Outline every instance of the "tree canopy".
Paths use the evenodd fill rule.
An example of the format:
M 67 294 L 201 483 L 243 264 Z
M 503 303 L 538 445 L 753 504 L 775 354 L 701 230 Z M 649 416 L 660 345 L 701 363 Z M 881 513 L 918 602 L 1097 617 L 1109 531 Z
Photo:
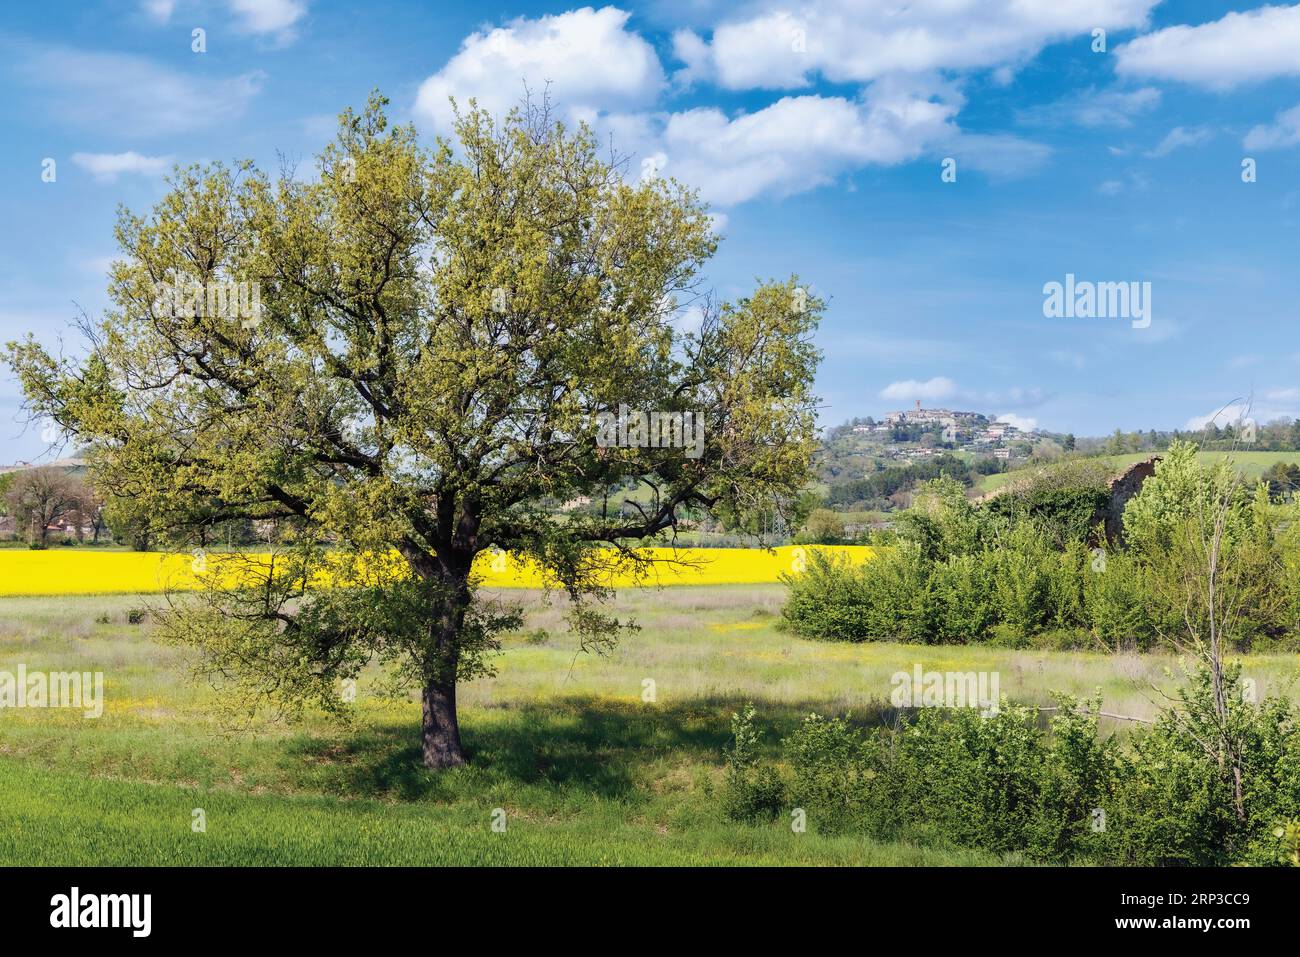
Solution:
M 422 146 L 411 126 L 390 127 L 377 94 L 362 112 L 345 111 L 313 177 L 286 168 L 274 179 L 247 163 L 177 169 L 164 198 L 145 216 L 122 211 L 116 233 L 124 256 L 111 270 L 111 308 L 96 327 L 84 362 L 54 357 L 32 338 L 7 347 L 33 413 L 48 416 L 92 450 L 92 473 L 108 495 L 129 499 L 167 544 L 189 548 L 222 521 L 273 522 L 281 554 L 230 588 L 217 585 L 164 618 L 165 633 L 203 648 L 207 673 L 238 683 L 242 700 L 337 707 L 338 685 L 375 660 L 389 662 L 400 684 L 422 688 L 425 764 L 436 768 L 464 762 L 455 709 L 456 679 L 488 671 L 495 635 L 517 619 L 482 597 L 472 574 L 475 556 L 494 548 L 543 566 L 573 603 L 570 621 L 587 645 L 610 642 L 621 624 L 585 599 L 607 597 L 605 572 L 616 562 L 648 572 L 650 558 L 630 546 L 671 532 L 684 514 L 706 511 L 738 523 L 794 499 L 807 482 L 815 440 L 813 331 L 824 304 L 795 279 L 762 283 L 735 303 L 717 303 L 703 290 L 701 269 L 717 247 L 711 217 L 692 191 L 669 179 L 628 180 L 617 158 L 603 155 L 591 130 L 553 123 L 544 105 L 520 108 L 499 122 L 471 105 L 455 124 L 456 142 Z M 631 479 L 651 493 L 627 504 L 609 500 L 609 491 Z M 605 505 L 590 515 L 553 507 L 581 495 Z M 634 423 L 603 442 L 600 425 L 613 415 Z M 672 430 L 692 418 L 703 441 L 693 446 Z M 666 426 L 653 438 L 635 426 L 642 411 Z M 688 305 L 702 318 L 692 332 L 680 320 Z

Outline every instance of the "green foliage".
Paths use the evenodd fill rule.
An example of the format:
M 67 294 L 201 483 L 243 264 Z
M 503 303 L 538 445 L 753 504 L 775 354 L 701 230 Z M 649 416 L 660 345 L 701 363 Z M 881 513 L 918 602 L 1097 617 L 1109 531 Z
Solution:
M 730 819 L 751 822 L 773 819 L 780 814 L 785 802 L 785 787 L 777 772 L 770 765 L 759 765 L 759 734 L 754 724 L 756 711 L 752 703 L 747 703 L 741 711 L 732 715 L 732 745 L 724 751 L 726 764 L 723 803 L 724 811 Z
M 1123 787 L 1115 792 L 1108 854 L 1116 863 L 1148 865 L 1219 865 L 1241 862 L 1274 864 L 1277 846 L 1273 833 L 1278 821 L 1300 815 L 1300 733 L 1293 707 L 1283 698 L 1271 698 L 1258 705 L 1245 701 L 1239 666 L 1229 665 L 1225 675 L 1226 721 L 1217 715 L 1210 672 L 1202 667 L 1191 671 L 1174 704 L 1162 712 L 1151 730 L 1136 736 L 1121 768 Z M 1224 751 L 1225 745 L 1235 751 L 1241 765 L 1243 800 L 1240 810 L 1236 807 L 1231 756 Z
M 1146 480 L 1139 491 L 1127 504 L 1123 517 L 1125 544 L 1140 556 L 1149 557 L 1172 548 L 1177 530 L 1190 520 L 1202 519 L 1212 511 L 1216 502 L 1229 491 L 1234 482 L 1234 470 L 1226 459 L 1212 468 L 1203 468 L 1196 460 L 1198 448 L 1194 443 L 1174 441 L 1155 468 L 1155 474 Z M 1245 520 L 1245 493 L 1236 496 L 1230 532 L 1234 536 L 1240 534 Z
M 952 555 L 933 567 L 929 592 L 933 603 L 931 635 L 934 641 L 941 643 L 968 643 L 983 640 L 989 629 L 997 620 L 996 591 L 996 571 L 984 555 Z
M 1152 726 L 1135 730 L 1124 744 L 1099 732 L 1100 697 L 1082 701 L 1061 694 L 1045 728 L 1032 709 L 1004 705 L 991 715 L 968 709 L 923 708 L 899 726 L 862 732 L 846 719 L 811 715 L 783 744 L 782 756 L 790 771 L 789 801 L 806 810 L 810 825 L 822 833 L 857 832 L 874 838 L 987 849 L 1053 863 L 1219 866 L 1232 863 L 1274 864 L 1288 861 L 1297 843 L 1286 823 L 1300 815 L 1300 730 L 1290 703 L 1275 697 L 1258 706 L 1243 701 L 1238 669 L 1228 673 L 1230 739 L 1245 754 L 1242 810 L 1236 807 L 1230 766 L 1204 744 L 1214 739 L 1215 715 L 1208 669 L 1189 672 L 1189 683 Z
M 1261 482 L 1251 495 L 1235 483 L 1231 467 L 1200 468 L 1191 445 L 1175 443 L 1168 459 L 1129 504 L 1125 517 L 1129 547 L 1107 544 L 1098 531 L 1089 531 L 1108 495 L 1099 484 L 1108 471 L 1090 462 L 1066 462 L 981 507 L 970 502 L 959 483 L 944 478 L 921 486 L 910 509 L 898 517 L 893 539 L 881 535 L 879 556 L 861 567 L 816 561 L 805 576 L 792 578 L 784 618 L 798 635 L 836 640 L 893 640 L 948 643 L 991 641 L 1006 647 L 1077 647 L 1094 641 L 1108 648 L 1146 650 L 1161 642 L 1193 647 L 1211 634 L 1210 610 L 1202 587 L 1213 559 L 1215 580 L 1213 632 L 1234 648 L 1287 648 L 1300 640 L 1300 519 L 1294 505 L 1275 505 Z M 1207 532 L 1216 501 L 1224 501 L 1222 545 L 1210 556 Z
M 1062 710 L 1051 720 L 1051 734 L 1043 732 L 1028 710 L 1004 706 L 990 716 L 966 709 L 921 709 L 913 720 L 896 729 L 878 729 L 864 737 L 846 721 L 812 715 L 785 743 L 785 756 L 792 768 L 791 801 L 807 809 L 811 825 L 824 832 L 861 831 L 876 837 L 989 848 L 1001 852 L 1021 852 L 1035 860 L 1062 861 L 1076 856 L 1089 844 L 1091 812 L 1108 786 L 1113 746 L 1097 739 L 1095 716 L 1085 715 L 1071 699 L 1061 698 Z
M 1098 552 L 1089 564 L 1089 573 L 1084 576 L 1084 595 L 1086 620 L 1096 638 L 1106 646 L 1115 650 L 1146 649 L 1152 646 L 1157 636 L 1157 623 L 1152 605 L 1152 593 L 1145 580 L 1147 574 L 1141 562 L 1121 551 L 1109 553 Z
M 324 698 L 327 677 L 355 668 L 366 655 L 399 648 L 443 702 L 451 701 L 461 653 L 474 660 L 497 616 L 477 613 L 473 561 L 496 547 L 544 568 L 576 607 L 570 618 L 584 647 L 608 647 L 626 623 L 588 607 L 608 595 L 608 572 L 617 565 L 648 576 L 651 561 L 630 547 L 706 512 L 738 529 L 798 498 L 812 478 L 816 400 L 811 390 L 819 354 L 811 338 L 825 304 L 792 276 L 708 309 L 697 331 L 685 334 L 674 321 L 680 305 L 704 299 L 700 272 L 717 247 L 709 213 L 692 191 L 665 177 L 631 183 L 609 162 L 591 129 L 567 130 L 540 107 L 514 111 L 500 123 L 479 109 L 457 115 L 456 144 L 422 148 L 412 126 L 390 126 L 377 93 L 362 112 L 341 114 L 337 139 L 319 156 L 319 177 L 268 176 L 246 163 L 177 169 L 167 194 L 146 214 L 121 213 L 108 309 L 84 364 L 54 358 L 31 336 L 7 348 L 32 413 L 49 417 L 91 449 L 94 474 L 121 520 L 172 547 L 194 547 L 223 522 L 272 525 L 287 567 L 261 573 L 261 588 L 210 592 L 196 620 L 170 619 L 173 634 L 209 653 L 209 674 L 262 669 L 234 679 L 283 697 Z M 331 595 L 315 574 L 323 544 L 346 561 L 400 555 L 400 576 L 432 583 L 427 593 Z M 261 292 L 256 316 L 166 306 L 158 283 L 203 291 L 225 283 L 251 283 Z M 698 441 L 609 442 L 609 420 L 621 410 L 694 418 Z M 546 504 L 585 496 L 595 502 L 628 482 L 655 492 L 635 508 L 557 512 Z M 429 713 L 458 764 L 449 706 Z M 410 612 L 428 615 L 428 635 L 413 635 Z M 401 613 L 371 612 L 378 600 L 395 602 Z M 234 653 L 246 635 L 258 654 Z M 276 680 L 287 662 L 295 679 Z
M 832 485 L 827 496 L 827 503 L 833 506 L 866 506 L 875 507 L 887 505 L 891 496 L 899 492 L 910 490 L 930 480 L 947 478 L 967 487 L 973 484 L 972 474 L 976 471 L 965 460 L 950 454 L 942 454 L 923 461 L 901 466 L 889 466 L 861 478 Z
M 1067 543 L 1095 541 L 1095 527 L 1103 519 L 1110 496 L 1106 488 L 1090 486 L 1067 486 L 1063 487 L 1032 487 L 1026 490 L 1010 490 L 992 499 L 987 506 L 991 514 L 1003 516 L 1011 522 L 1025 522 L 1032 525 L 1041 535 L 1058 547 L 1064 547 Z
M 900 537 L 917 545 L 926 560 L 943 560 L 951 556 L 969 554 L 979 549 L 983 543 L 991 538 L 993 531 L 984 514 L 976 509 L 967 498 L 961 485 L 952 479 L 941 478 L 923 484 L 917 491 L 911 508 L 900 516 L 897 523 Z
M 842 544 L 846 538 L 846 523 L 842 514 L 823 508 L 816 508 L 810 512 L 799 534 L 794 537 L 794 541 L 799 544 Z
M 933 601 L 930 592 L 929 566 L 918 547 L 910 543 L 900 543 L 863 565 L 853 567 L 845 561 L 817 553 L 811 554 L 805 573 L 785 579 L 790 588 L 789 598 L 781 614 L 793 632 L 805 637 L 851 641 L 880 640 L 928 641 L 933 632 Z

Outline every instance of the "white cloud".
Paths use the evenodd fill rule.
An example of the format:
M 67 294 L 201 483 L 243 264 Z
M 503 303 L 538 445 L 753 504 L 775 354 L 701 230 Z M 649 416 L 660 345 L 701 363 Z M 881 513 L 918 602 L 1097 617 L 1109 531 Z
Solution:
M 998 415 L 996 421 L 1011 425 L 1020 430 L 1026 432 L 1031 432 L 1037 429 L 1037 419 L 1030 417 L 1021 416 L 1013 413 L 1004 413 Z
M 1178 149 L 1202 144 L 1212 138 L 1214 134 L 1213 130 L 1207 127 L 1198 127 L 1188 128 L 1177 126 L 1170 130 L 1158 145 L 1144 154 L 1150 158 L 1161 158 Z
M 674 33 L 672 40 L 673 54 L 676 59 L 686 65 L 674 73 L 674 81 L 685 86 L 707 77 L 709 66 L 709 51 L 707 43 L 690 29 L 680 29 Z
M 1142 26 L 1157 0 L 1050 0 L 1046 2 L 995 0 L 979 3 L 948 0 L 819 0 L 734 18 L 714 28 L 706 57 L 701 52 L 702 44 L 679 40 L 673 44 L 693 77 L 707 75 L 729 89 L 795 89 L 809 86 L 817 72 L 833 82 L 867 82 L 890 74 L 1002 67 L 1031 57 L 1050 42 L 1090 32 L 1094 28 L 1120 29 Z
M 919 399 L 923 402 L 947 399 L 957 394 L 957 385 L 953 380 L 940 376 L 923 381 L 913 380 L 905 380 L 893 382 L 880 391 L 881 398 L 907 402 Z
M 1112 178 L 1102 181 L 1097 188 L 1098 193 L 1105 196 L 1114 196 L 1129 192 L 1140 192 L 1149 188 L 1151 184 L 1148 176 L 1139 170 L 1130 169 L 1118 178 Z
M 1182 25 L 1165 28 L 1139 37 L 1115 49 L 1119 74 L 1181 81 L 1217 90 L 1226 90 L 1242 84 L 1275 77 L 1300 75 L 1300 5 L 1290 6 L 1267 6 L 1251 11 L 1229 13 L 1219 20 L 1195 26 Z
M 175 7 L 175 0 L 142 0 L 141 7 L 149 17 L 160 24 L 164 24 L 168 22 Z
M 958 92 L 934 78 L 890 78 L 874 82 L 857 99 L 811 95 L 784 97 L 762 109 L 729 117 L 719 108 L 707 107 L 656 117 L 656 123 L 633 130 L 630 139 L 623 124 L 613 125 L 619 144 L 641 137 L 645 149 L 661 149 L 667 158 L 666 173 L 698 188 L 707 200 L 727 207 L 762 195 L 789 196 L 825 185 L 845 172 L 868 165 L 894 165 L 926 157 L 955 156 L 961 169 L 977 170 L 993 176 L 1021 174 L 1041 164 L 1051 151 L 1045 146 L 1008 135 L 967 134 L 953 121 L 964 100 Z
M 201 79 L 134 55 L 76 49 L 5 43 L 0 45 L 0 55 L 45 104 L 53 119 L 74 127 L 104 130 L 119 135 L 153 135 L 182 133 L 230 122 L 241 116 L 249 101 L 258 93 L 265 75 L 258 71 L 212 80 Z
M 613 7 L 585 8 L 556 16 L 517 19 L 504 26 L 471 34 L 448 62 L 421 85 L 413 112 L 444 134 L 454 119 L 448 96 L 463 105 L 472 96 L 484 108 L 499 116 L 520 102 L 527 86 L 537 95 L 550 80 L 551 101 L 563 117 L 590 123 L 602 140 L 611 139 L 618 151 L 696 188 L 708 202 L 726 207 L 763 195 L 788 196 L 828 184 L 846 172 L 868 165 L 894 165 L 924 157 L 957 156 L 960 167 L 992 175 L 1017 175 L 1043 164 L 1050 148 L 1014 136 L 964 133 L 954 120 L 965 101 L 956 84 L 935 72 L 881 75 L 855 96 L 790 95 L 751 112 L 728 112 L 708 104 L 675 113 L 654 109 L 668 85 L 653 47 L 626 26 L 630 15 Z M 701 79 L 711 68 L 713 54 L 699 35 L 680 29 L 673 37 L 674 54 L 686 66 L 673 77 L 679 85 Z
M 1183 426 L 1183 431 L 1198 431 L 1204 429 L 1212 422 L 1221 428 L 1227 425 L 1235 425 L 1239 422 L 1249 419 L 1259 420 L 1258 415 L 1254 413 L 1248 403 L 1232 403 L 1208 413 L 1190 418 Z
M 552 104 L 567 119 L 588 122 L 602 139 L 610 138 L 619 152 L 698 189 L 707 202 L 726 207 L 765 195 L 786 196 L 820 187 L 861 166 L 902 164 L 925 157 L 957 156 L 960 168 L 1009 177 L 1037 167 L 1049 156 L 1049 148 L 1012 135 L 970 134 L 958 128 L 955 117 L 966 102 L 956 84 L 935 73 L 883 74 L 855 96 L 787 96 L 751 112 L 727 112 L 708 104 L 681 112 L 655 111 L 655 104 L 668 86 L 653 47 L 628 27 L 629 13 L 608 7 L 515 21 L 467 36 L 458 53 L 421 85 L 414 114 L 445 135 L 452 123 L 451 95 L 463 106 L 471 98 L 497 117 L 521 102 L 527 86 L 536 96 L 549 82 Z M 707 43 L 689 30 L 678 30 L 672 41 L 674 54 L 685 66 L 673 78 L 680 86 L 706 77 L 716 60 Z M 1145 10 L 1145 0 L 1122 0 Z
M 1271 125 L 1258 125 L 1251 129 L 1242 143 L 1245 149 L 1251 150 L 1277 148 L 1293 146 L 1300 144 L 1300 105 L 1278 113 L 1275 123 Z
M 152 157 L 129 151 L 115 154 L 101 153 L 95 154 L 78 152 L 72 155 L 72 162 L 90 172 L 97 182 L 106 183 L 115 182 L 121 174 L 135 174 L 147 176 L 158 176 L 166 172 L 173 162 L 171 155 Z
M 236 19 L 236 27 L 245 32 L 257 34 L 273 34 L 281 41 L 286 42 L 294 38 L 294 25 L 305 15 L 307 7 L 305 0 L 228 0 L 229 6 Z
M 431 122 L 438 133 L 448 133 L 454 116 L 447 97 L 455 97 L 462 108 L 472 96 L 482 108 L 500 116 L 523 100 L 526 83 L 536 96 L 550 83 L 550 94 L 560 109 L 574 116 L 607 110 L 629 110 L 651 105 L 665 84 L 664 72 L 652 46 L 635 32 L 625 29 L 630 14 L 610 6 L 597 10 L 588 7 L 538 19 L 517 18 L 506 26 L 469 35 L 447 65 L 421 83 L 414 108 L 417 116 Z
M 661 138 L 669 162 L 667 172 L 699 188 L 706 199 L 724 205 L 742 202 L 763 193 L 787 195 L 822 186 L 844 171 L 866 164 L 894 164 L 916 158 L 928 144 L 948 134 L 954 106 L 905 96 L 870 96 L 867 103 L 836 97 L 786 97 L 761 110 L 730 119 L 718 108 L 700 108 L 669 116 Z

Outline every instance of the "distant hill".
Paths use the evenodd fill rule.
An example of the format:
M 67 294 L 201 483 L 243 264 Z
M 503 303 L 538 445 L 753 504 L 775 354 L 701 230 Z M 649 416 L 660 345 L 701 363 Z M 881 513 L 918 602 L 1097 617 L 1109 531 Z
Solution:
M 63 468 L 78 474 L 84 472 L 87 464 L 85 458 L 71 457 L 66 457 L 45 462 L 39 462 L 33 463 L 21 462 L 10 465 L 0 466 L 0 474 L 22 471 L 35 468 L 46 467 L 56 467 Z

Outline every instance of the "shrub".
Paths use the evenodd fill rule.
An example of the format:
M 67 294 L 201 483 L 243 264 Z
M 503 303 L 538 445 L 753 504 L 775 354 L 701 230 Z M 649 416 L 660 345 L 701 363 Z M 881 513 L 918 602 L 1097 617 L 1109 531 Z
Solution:
M 769 766 L 758 766 L 758 748 L 759 736 L 754 724 L 755 710 L 752 703 L 747 703 L 741 712 L 732 714 L 733 745 L 724 752 L 726 765 L 723 807 L 728 816 L 734 820 L 753 822 L 773 819 L 780 813 L 785 801 L 785 787 L 778 774 Z
M 921 709 L 913 722 L 896 729 L 880 729 L 864 738 L 843 719 L 826 719 L 814 714 L 784 743 L 792 771 L 791 800 L 807 810 L 810 823 L 822 831 L 860 830 L 881 839 L 971 846 L 1002 852 L 1022 852 L 1037 860 L 1065 860 L 1077 854 L 1091 839 L 1091 812 L 1112 780 L 1112 745 L 1098 742 L 1094 717 L 1082 714 L 1071 699 L 1062 699 L 1063 711 L 1054 719 L 1049 740 L 1029 709 L 1005 707 L 987 717 L 973 710 Z
M 1004 547 L 995 552 L 994 590 L 999 620 L 1022 635 L 1035 634 L 1045 626 L 1050 617 L 1048 605 L 1051 589 L 1049 564 L 1055 563 L 1055 556 L 1029 525 L 1020 525 L 1013 530 Z
M 1145 583 L 1143 567 L 1134 559 L 1120 551 L 1110 555 L 1100 554 L 1090 565 L 1090 571 L 1085 575 L 1083 589 L 1086 618 L 1094 635 L 1105 645 L 1118 651 L 1125 648 L 1147 649 L 1155 642 L 1156 625 L 1151 604 L 1153 597 Z
M 863 565 L 853 567 L 845 561 L 813 553 L 804 574 L 784 578 L 791 591 L 782 612 L 784 620 L 797 635 L 821 639 L 855 641 L 890 639 L 923 642 L 932 636 L 933 603 L 929 583 L 929 567 L 916 546 L 902 542 Z
M 1024 855 L 1033 861 L 1153 865 L 1300 864 L 1300 728 L 1291 703 L 1279 696 L 1256 706 L 1243 700 L 1239 668 L 1228 667 L 1223 680 L 1230 703 L 1225 727 L 1217 724 L 1210 673 L 1202 667 L 1189 673 L 1189 683 L 1151 727 L 1137 727 L 1123 745 L 1098 731 L 1099 698 L 1081 702 L 1062 694 L 1045 729 L 1034 709 L 1006 706 L 987 716 L 972 709 L 921 708 L 911 721 L 862 734 L 845 719 L 810 715 L 782 745 L 792 774 L 787 789 L 791 801 L 806 810 L 810 824 L 822 832 L 855 831 L 881 839 L 957 845 Z M 1226 741 L 1240 757 L 1242 799 L 1238 808 L 1232 765 L 1213 746 Z
M 992 499 L 987 506 L 990 514 L 1005 517 L 1011 524 L 1029 523 L 1045 538 L 1059 549 L 1072 542 L 1083 543 L 1096 539 L 1095 528 L 1103 518 L 1111 496 L 1105 485 L 1059 486 L 1036 484 L 1024 489 L 1012 489 Z
M 931 589 L 933 605 L 933 639 L 941 643 L 964 643 L 982 641 L 997 618 L 992 595 L 992 563 L 982 555 L 955 555 L 934 567 L 931 580 Z
M 1134 736 L 1131 752 L 1125 756 L 1122 787 L 1116 792 L 1109 858 L 1116 863 L 1146 865 L 1187 864 L 1274 863 L 1278 848 L 1273 832 L 1280 822 L 1300 815 L 1300 734 L 1293 708 L 1285 698 L 1273 697 L 1256 706 L 1243 700 L 1239 666 L 1229 666 L 1225 672 L 1226 725 L 1221 727 L 1216 716 L 1210 672 L 1202 667 L 1190 672 L 1188 685 L 1179 691 L 1177 704 L 1163 711 L 1150 729 Z M 1243 802 L 1240 816 L 1236 808 L 1233 770 L 1218 745 L 1226 740 L 1241 757 Z
M 843 718 L 825 718 L 814 713 L 807 717 L 798 730 L 782 743 L 793 772 L 793 782 L 789 790 L 791 804 L 808 812 L 810 822 L 819 832 L 830 833 L 862 829 L 861 815 L 864 809 L 872 806 L 872 783 L 877 773 L 868 766 L 868 757 L 858 734 Z

